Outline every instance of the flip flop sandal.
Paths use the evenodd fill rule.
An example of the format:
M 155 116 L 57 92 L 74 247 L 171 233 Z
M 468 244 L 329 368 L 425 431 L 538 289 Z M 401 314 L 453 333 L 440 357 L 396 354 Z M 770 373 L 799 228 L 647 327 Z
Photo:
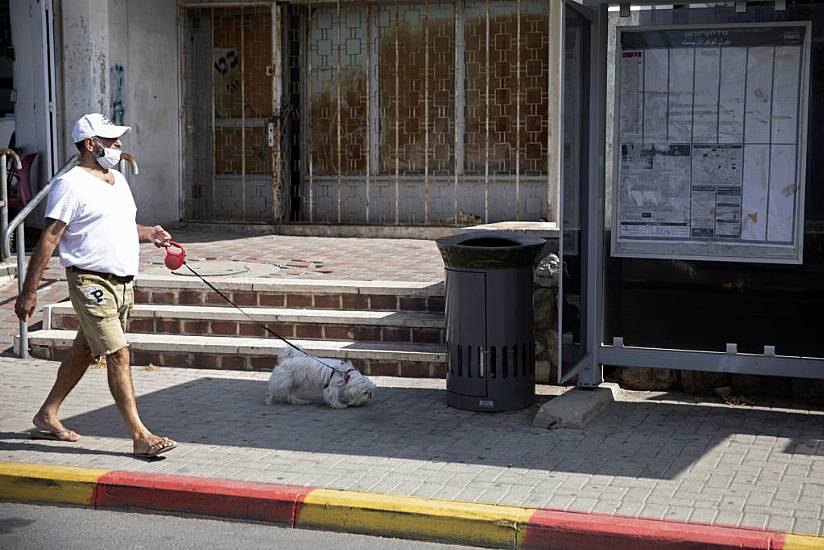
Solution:
M 174 449 L 178 446 L 177 443 L 171 443 L 166 445 L 157 445 L 150 447 L 150 451 L 142 453 L 133 452 L 133 456 L 137 458 L 147 459 L 164 458 L 158 456 Z M 157 449 L 152 452 L 152 448 Z

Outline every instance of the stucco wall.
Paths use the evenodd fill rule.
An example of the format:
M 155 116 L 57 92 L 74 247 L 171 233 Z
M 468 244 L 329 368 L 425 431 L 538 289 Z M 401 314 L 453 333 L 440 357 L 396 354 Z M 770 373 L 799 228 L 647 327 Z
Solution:
M 165 0 L 118 0 L 110 2 L 110 28 L 119 31 L 110 35 L 112 62 L 110 66 L 110 110 L 114 113 L 121 107 L 125 122 L 134 127 L 123 147 L 132 153 L 139 162 L 140 175 L 130 178 L 133 193 L 138 206 L 138 221 L 144 223 L 171 223 L 179 220 L 180 164 L 178 101 L 179 77 L 176 3 Z M 118 66 L 122 67 L 123 91 L 118 92 Z
M 74 121 L 85 113 L 100 110 L 115 122 L 132 126 L 132 131 L 124 140 L 124 149 L 137 159 L 140 170 L 139 176 L 127 175 L 138 207 L 138 222 L 143 224 L 158 223 L 169 224 L 179 220 L 179 174 L 180 152 L 178 133 L 178 88 L 179 76 L 176 3 L 164 0 L 64 0 L 62 7 L 62 20 L 64 92 L 63 111 L 65 152 L 70 155 L 73 151 L 70 134 Z

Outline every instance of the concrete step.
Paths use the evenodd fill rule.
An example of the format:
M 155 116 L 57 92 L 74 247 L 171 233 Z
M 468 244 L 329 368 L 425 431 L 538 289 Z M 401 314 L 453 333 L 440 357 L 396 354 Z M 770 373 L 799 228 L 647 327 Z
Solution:
M 287 345 L 277 339 L 127 333 L 133 364 L 211 369 L 255 370 L 270 371 L 274 365 L 274 356 Z M 446 354 L 444 345 L 396 343 L 377 343 L 341 341 L 295 340 L 292 342 L 311 354 L 321 357 L 350 359 L 355 367 L 365 374 L 412 377 L 446 377 Z M 45 359 L 62 360 L 75 338 L 75 332 L 66 330 L 40 330 L 29 334 L 29 342 L 32 356 Z M 15 346 L 19 346 L 18 338 L 15 338 Z
M 244 313 L 232 307 L 137 304 L 132 310 L 127 327 L 127 332 L 204 336 L 235 336 L 268 338 L 273 337 L 248 317 L 287 338 L 438 344 L 444 342 L 444 315 L 440 313 L 414 311 L 324 310 L 253 307 L 244 308 Z M 77 330 L 78 323 L 72 306 L 68 301 L 44 307 L 44 329 Z
M 208 281 L 240 306 L 250 307 L 301 308 L 353 310 L 400 311 L 419 311 L 444 312 L 444 282 L 415 282 L 369 281 L 218 277 L 213 277 Z M 139 275 L 135 282 L 135 303 L 226 306 L 225 300 L 195 277 L 172 275 Z

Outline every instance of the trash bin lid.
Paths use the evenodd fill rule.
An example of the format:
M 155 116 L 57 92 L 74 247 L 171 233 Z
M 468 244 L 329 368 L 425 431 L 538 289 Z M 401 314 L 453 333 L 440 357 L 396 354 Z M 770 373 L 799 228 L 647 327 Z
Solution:
M 544 239 L 525 235 L 521 233 L 508 231 L 498 231 L 476 230 L 437 239 L 436 243 L 447 267 L 468 268 L 507 268 L 533 266 L 538 256 L 546 244 Z

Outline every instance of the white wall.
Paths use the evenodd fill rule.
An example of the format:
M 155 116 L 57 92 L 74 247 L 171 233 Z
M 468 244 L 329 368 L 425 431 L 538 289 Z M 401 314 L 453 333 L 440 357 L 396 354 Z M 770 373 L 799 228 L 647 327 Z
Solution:
M 178 104 L 179 76 L 176 3 L 168 0 L 62 0 L 63 79 L 64 98 L 63 103 L 64 137 L 68 152 L 72 150 L 70 134 L 73 123 L 86 112 L 100 111 L 116 121 L 119 113 L 123 123 L 132 127 L 132 131 L 124 139 L 124 150 L 135 156 L 141 172 L 136 176 L 127 175 L 138 207 L 138 222 L 144 224 L 170 224 L 179 220 L 180 177 L 179 172 Z
M 126 35 L 116 39 L 110 35 L 110 42 L 124 42 L 127 53 L 123 64 L 125 85 L 123 98 L 126 123 L 134 127 L 123 146 L 138 159 L 141 174 L 129 180 L 138 206 L 138 221 L 144 224 L 177 222 L 180 218 L 179 206 L 181 185 L 179 168 L 181 156 L 179 134 L 179 60 L 177 10 L 176 2 L 165 0 L 120 0 L 111 4 L 125 4 Z

